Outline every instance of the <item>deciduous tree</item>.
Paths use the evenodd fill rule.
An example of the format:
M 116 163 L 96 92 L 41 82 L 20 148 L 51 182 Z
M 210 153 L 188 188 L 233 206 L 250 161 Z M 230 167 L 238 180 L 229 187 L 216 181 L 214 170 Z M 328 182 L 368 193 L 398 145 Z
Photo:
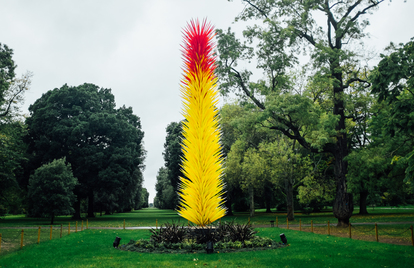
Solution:
M 414 72 L 413 68 L 414 64 L 414 39 L 405 44 L 401 44 L 397 45 L 391 44 L 388 49 L 389 55 L 381 55 L 382 59 L 378 65 L 372 72 L 369 79 L 372 83 L 372 93 L 376 95 L 379 101 L 383 101 L 387 107 L 377 114 L 374 119 L 381 125 L 382 133 L 378 133 L 386 139 L 392 140 L 397 138 L 400 142 L 400 146 L 396 147 L 392 154 L 393 162 L 399 162 L 406 165 L 405 174 L 405 182 L 410 184 L 414 188 L 414 152 L 413 148 L 414 126 Z M 388 113 L 383 113 L 385 109 Z
M 0 106 L 4 106 L 3 105 L 6 99 L 5 97 L 5 93 L 9 90 L 10 85 L 14 79 L 15 77 L 15 70 L 16 66 L 13 59 L 12 58 L 13 54 L 13 50 L 8 47 L 7 45 L 3 44 L 3 46 L 0 42 Z
M 362 87 L 370 85 L 358 75 L 363 69 L 360 63 L 361 56 L 351 45 L 365 36 L 364 29 L 369 23 L 365 15 L 377 8 L 382 1 L 355 0 L 345 1 L 295 0 L 289 1 L 275 0 L 244 0 L 246 7 L 236 19 L 247 20 L 262 20 L 263 24 L 248 27 L 243 35 L 259 49 L 255 50 L 247 44 L 240 42 L 231 31 L 218 31 L 218 48 L 219 60 L 218 74 L 223 92 L 236 91 L 256 105 L 263 113 L 263 120 L 271 124 L 270 128 L 279 131 L 291 139 L 295 140 L 306 149 L 316 153 L 324 152 L 332 154 L 334 158 L 334 171 L 336 183 L 336 196 L 333 206 L 334 215 L 338 220 L 338 226 L 347 226 L 353 211 L 353 199 L 347 185 L 346 175 L 348 170 L 346 157 L 349 153 L 348 145 L 347 120 L 350 116 L 347 110 L 347 95 L 352 94 L 348 88 L 354 83 L 361 83 Z M 299 63 L 296 55 L 303 51 L 309 54 L 313 70 L 310 74 L 308 81 L 312 79 L 321 86 L 319 91 L 314 91 L 313 98 L 306 96 L 300 88 L 294 88 L 287 76 L 289 69 Z M 239 69 L 237 64 L 242 60 L 250 60 L 254 57 L 257 61 L 257 67 L 267 77 L 257 82 L 251 82 L 252 71 Z M 326 18 L 320 26 L 314 16 L 318 13 Z

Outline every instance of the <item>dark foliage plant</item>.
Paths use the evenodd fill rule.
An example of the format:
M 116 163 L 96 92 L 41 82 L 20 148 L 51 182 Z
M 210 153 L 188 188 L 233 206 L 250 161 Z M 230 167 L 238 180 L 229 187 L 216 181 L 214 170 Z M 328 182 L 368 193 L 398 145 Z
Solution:
M 141 239 L 136 241 L 132 240 L 127 244 L 120 247 L 121 250 L 141 252 L 170 253 L 189 253 L 205 251 L 207 242 L 213 242 L 215 250 L 220 252 L 235 251 L 241 251 L 263 249 L 270 249 L 282 247 L 284 245 L 269 238 L 255 236 L 256 233 L 250 224 L 242 224 L 231 222 L 226 222 L 208 227 L 202 228 L 195 226 L 184 226 L 174 222 L 164 224 L 159 228 L 150 230 L 151 236 L 149 240 Z
M 226 222 L 208 227 L 188 226 L 188 228 L 173 222 L 174 223 L 167 223 L 156 229 L 151 229 L 151 240 L 157 243 L 178 243 L 183 241 L 186 239 L 194 240 L 197 244 L 203 244 L 208 241 L 215 242 L 221 241 L 226 242 L 234 242 L 238 241 L 244 243 L 244 241 L 252 239 L 256 233 L 250 224 L 241 224 L 233 222 Z
M 139 252 L 156 253 L 201 253 L 206 252 L 206 244 L 202 244 L 198 243 L 194 240 L 186 239 L 182 242 L 178 243 L 164 243 L 166 242 L 157 243 L 151 240 L 142 239 L 135 241 L 130 239 L 130 242 L 119 247 L 120 250 Z M 261 250 L 274 249 L 288 246 L 278 242 L 276 242 L 269 238 L 263 237 L 254 237 L 253 239 L 247 240 L 243 243 L 239 241 L 234 242 L 230 241 L 225 242 L 221 241 L 214 243 L 214 252 L 225 252 L 244 251 Z
M 151 229 L 150 231 L 152 234 L 150 239 L 156 243 L 178 243 L 183 241 L 186 236 L 188 232 L 189 231 L 185 229 L 184 225 L 180 225 L 173 222 L 174 223 L 166 223 L 159 228 L 155 229 Z
M 244 242 L 247 240 L 251 240 L 257 232 L 255 231 L 254 230 L 250 224 L 245 224 L 229 223 L 231 224 L 227 224 L 227 229 L 226 227 L 229 237 L 230 241 L 235 242 L 237 241 Z

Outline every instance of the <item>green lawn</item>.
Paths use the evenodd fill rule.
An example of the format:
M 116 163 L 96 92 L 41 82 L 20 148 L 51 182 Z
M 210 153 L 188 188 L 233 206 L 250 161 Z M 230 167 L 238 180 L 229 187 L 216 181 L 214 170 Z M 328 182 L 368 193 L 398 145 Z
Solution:
M 259 228 L 259 235 L 267 236 L 279 241 L 279 234 L 282 232 L 286 234 L 290 246 L 282 249 L 249 252 L 202 254 L 160 254 L 140 253 L 120 251 L 112 248 L 113 239 L 117 236 L 122 238 L 121 243 L 127 243 L 130 239 L 149 238 L 149 230 L 88 230 L 68 235 L 60 239 L 56 239 L 24 247 L 23 249 L 0 257 L 0 267 L 162 267 L 166 266 L 175 267 L 193 267 L 197 266 L 216 267 L 398 267 L 413 267 L 414 253 L 414 247 L 363 241 L 276 228 Z
M 355 214 L 351 219 L 351 223 L 366 222 L 371 222 L 371 225 L 354 225 L 352 232 L 352 238 L 370 241 L 375 241 L 374 222 L 407 222 L 407 224 L 397 225 L 378 225 L 379 235 L 379 241 L 405 245 L 411 244 L 410 232 L 408 229 L 414 220 L 414 207 L 408 209 L 402 208 L 381 208 L 369 209 L 369 215 L 363 216 Z M 118 227 L 122 228 L 124 219 L 126 227 L 139 226 L 155 226 L 157 221 L 159 227 L 162 223 L 174 221 L 183 224 L 187 224 L 186 220 L 177 215 L 176 211 L 168 210 L 149 209 L 151 208 L 127 213 L 118 213 L 111 215 L 105 215 L 87 219 L 89 227 Z M 42 226 L 40 241 L 49 240 L 50 234 L 49 223 L 48 219 L 34 218 L 29 218 L 22 215 L 8 216 L 0 220 L 0 232 L 3 238 L 3 243 L 0 255 L 4 255 L 19 249 L 20 245 L 21 229 L 4 229 L 4 227 L 35 227 Z M 348 237 L 348 229 L 335 228 L 336 220 L 330 211 L 320 212 L 308 215 L 296 213 L 296 220 L 290 223 L 290 228 L 298 230 L 300 220 L 304 231 L 311 231 L 309 226 L 312 220 L 315 225 L 314 232 L 322 234 L 328 234 L 327 226 L 316 226 L 319 224 L 326 224 L 329 219 L 331 226 L 331 234 L 337 236 Z M 260 227 L 270 226 L 270 221 L 278 219 L 279 226 L 286 228 L 286 217 L 284 212 L 265 213 L 265 210 L 256 210 L 256 217 L 250 218 L 248 213 L 237 213 L 233 216 L 224 217 L 222 221 L 235 221 L 241 223 L 247 223 L 249 219 L 253 225 Z M 52 235 L 53 239 L 60 238 L 60 225 L 63 225 L 62 237 L 68 234 L 68 225 L 70 222 L 71 228 L 71 233 L 75 232 L 76 222 L 69 216 L 62 216 L 56 218 Z M 25 228 L 24 243 L 26 245 L 37 243 L 38 233 L 38 229 L 29 229 Z M 78 221 L 78 230 L 81 230 L 82 221 Z M 86 230 L 86 218 L 83 222 L 83 226 Z M 357 208 L 355 213 L 359 212 Z
M 87 218 L 89 227 L 122 227 L 124 219 L 126 227 L 137 226 L 155 226 L 157 220 L 159 224 L 161 224 L 171 220 L 180 221 L 187 224 L 187 220 L 185 220 L 179 216 L 176 211 L 170 210 L 162 210 L 151 208 L 125 213 L 116 213 L 112 215 L 107 215 L 99 216 L 99 214 L 94 218 Z M 50 220 L 43 218 L 29 218 L 22 215 L 18 215 L 14 216 L 8 216 L 0 220 L 0 227 L 25 226 L 27 227 L 32 226 L 50 226 Z M 55 218 L 54 225 L 62 225 L 67 226 L 69 222 L 73 228 L 77 222 L 69 216 L 60 216 Z M 79 229 L 82 221 L 78 221 L 78 222 Z M 84 222 L 86 228 L 86 219 L 85 217 Z
M 157 221 L 159 225 L 166 222 L 170 222 L 173 220 L 187 225 L 187 221 L 176 214 L 178 212 L 171 210 L 162 210 L 151 208 L 125 213 L 118 213 L 111 215 L 96 216 L 95 218 L 87 218 L 90 227 L 122 227 L 125 219 L 125 227 L 140 226 L 155 226 Z M 414 222 L 414 206 L 403 208 L 368 208 L 369 215 L 364 216 L 358 215 L 359 211 L 357 207 L 355 210 L 351 220 L 352 223 L 367 222 Z M 25 226 L 23 227 L 36 226 L 49 226 L 50 220 L 42 218 L 29 218 L 21 215 L 3 217 L 0 221 L 0 227 Z M 290 224 L 299 224 L 299 219 L 304 224 L 310 224 L 311 220 L 316 224 L 322 223 L 326 224 L 329 219 L 331 224 L 336 224 L 337 221 L 331 210 L 326 212 L 314 213 L 307 215 L 299 212 L 295 214 L 296 220 Z M 281 212 L 265 213 L 265 210 L 261 209 L 256 210 L 256 216 L 250 219 L 252 225 L 269 225 L 271 220 L 276 220 L 277 216 L 279 224 L 286 224 L 286 212 Z M 237 213 L 233 216 L 226 216 L 221 220 L 229 221 L 233 220 L 240 223 L 247 223 L 249 219 L 249 213 L 248 212 Z M 69 222 L 73 228 L 76 223 L 70 216 L 60 216 L 55 218 L 54 225 L 62 225 L 67 226 Z M 83 222 L 86 228 L 86 217 Z M 79 229 L 81 224 L 78 220 Z

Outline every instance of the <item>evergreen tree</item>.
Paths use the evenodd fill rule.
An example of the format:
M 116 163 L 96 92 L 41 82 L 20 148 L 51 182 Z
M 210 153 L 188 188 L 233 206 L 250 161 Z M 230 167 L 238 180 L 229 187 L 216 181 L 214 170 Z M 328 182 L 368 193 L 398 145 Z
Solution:
M 64 215 L 69 215 L 74 212 L 73 205 L 76 198 L 73 191 L 77 183 L 77 179 L 73 175 L 70 164 L 65 164 L 65 158 L 61 159 L 55 160 L 48 164 L 43 165 L 37 169 L 34 174 L 30 177 L 28 191 L 28 195 L 30 202 L 30 213 L 34 215 L 38 215 L 51 218 L 51 225 L 53 225 L 55 216 Z

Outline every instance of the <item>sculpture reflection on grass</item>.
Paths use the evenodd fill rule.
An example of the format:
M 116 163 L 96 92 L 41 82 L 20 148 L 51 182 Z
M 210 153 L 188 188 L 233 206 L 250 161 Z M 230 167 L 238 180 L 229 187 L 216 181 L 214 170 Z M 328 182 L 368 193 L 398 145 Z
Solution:
M 220 132 L 218 128 L 218 111 L 216 107 L 218 100 L 218 93 L 216 89 L 215 62 L 213 51 L 214 46 L 212 40 L 214 36 L 214 28 L 204 20 L 201 24 L 197 19 L 190 22 L 184 30 L 183 60 L 184 60 L 183 73 L 184 77 L 181 82 L 181 95 L 183 99 L 183 113 L 185 120 L 183 127 L 183 140 L 182 144 L 184 156 L 182 167 L 185 178 L 180 178 L 180 185 L 179 189 L 180 203 L 178 211 L 179 215 L 199 226 L 203 227 L 223 217 L 226 213 L 222 196 L 224 192 L 221 176 L 222 172 L 222 166 L 220 140 Z

